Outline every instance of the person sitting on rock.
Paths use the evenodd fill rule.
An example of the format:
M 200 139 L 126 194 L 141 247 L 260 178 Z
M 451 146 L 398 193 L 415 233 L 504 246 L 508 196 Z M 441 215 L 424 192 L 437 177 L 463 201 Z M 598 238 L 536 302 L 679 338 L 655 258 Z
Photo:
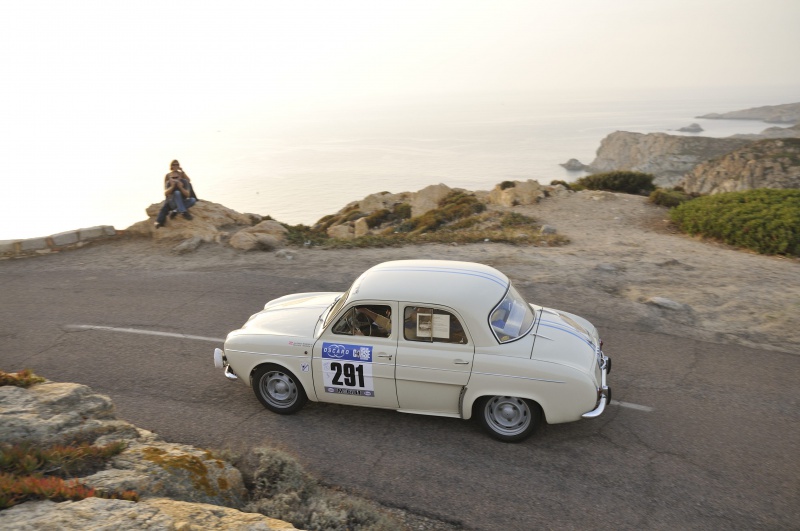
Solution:
M 171 161 L 171 171 L 165 175 L 164 181 L 165 193 L 166 199 L 157 217 L 155 224 L 156 229 L 163 227 L 166 223 L 167 215 L 172 219 L 179 213 L 189 221 L 194 217 L 187 211 L 198 202 L 189 178 L 181 168 L 180 163 L 176 160 Z

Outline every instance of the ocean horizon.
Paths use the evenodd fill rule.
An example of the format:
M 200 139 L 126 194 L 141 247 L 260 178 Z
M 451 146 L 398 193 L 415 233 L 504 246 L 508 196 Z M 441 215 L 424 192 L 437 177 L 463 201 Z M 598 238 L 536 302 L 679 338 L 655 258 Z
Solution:
M 159 186 L 171 160 L 178 159 L 191 178 L 200 199 L 222 204 L 237 211 L 260 214 L 285 223 L 309 225 L 372 193 L 416 191 L 436 183 L 474 191 L 489 190 L 502 181 L 535 179 L 545 185 L 554 180 L 573 181 L 586 173 L 567 171 L 559 165 L 572 157 L 591 164 L 602 139 L 613 131 L 652 132 L 718 137 L 761 132 L 773 124 L 743 120 L 702 120 L 697 115 L 796 102 L 796 90 L 757 90 L 723 92 L 663 91 L 657 94 L 526 94 L 489 94 L 424 96 L 344 107 L 313 107 L 280 113 L 266 104 L 234 109 L 228 116 L 203 116 L 201 109 L 194 120 L 151 131 L 134 115 L 119 114 L 120 128 L 107 131 L 63 127 L 38 136 L 35 160 L 15 160 L 27 138 L 17 139 L 18 153 L 12 147 L 4 162 L 0 214 L 0 240 L 34 238 L 97 225 L 111 225 L 120 230 L 147 218 L 145 208 L 164 199 Z M 705 129 L 700 135 L 676 131 L 695 122 Z

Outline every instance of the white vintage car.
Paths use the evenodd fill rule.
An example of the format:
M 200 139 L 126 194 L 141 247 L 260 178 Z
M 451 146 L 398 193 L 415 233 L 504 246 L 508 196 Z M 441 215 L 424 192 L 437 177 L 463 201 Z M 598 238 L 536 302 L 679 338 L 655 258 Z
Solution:
M 600 416 L 611 399 L 606 380 L 611 360 L 602 353 L 602 343 L 594 326 L 577 315 L 529 304 L 522 298 L 504 274 L 491 267 L 476 263 L 430 260 L 409 260 L 381 263 L 364 272 L 345 293 L 305 293 L 289 295 L 268 302 L 263 310 L 251 316 L 242 328 L 228 334 L 223 350 L 215 349 L 214 361 L 229 379 L 246 382 L 267 409 L 286 415 L 300 410 L 308 400 L 391 409 L 403 412 L 469 419 L 475 416 L 493 438 L 510 442 L 526 439 L 543 421 L 553 424 Z

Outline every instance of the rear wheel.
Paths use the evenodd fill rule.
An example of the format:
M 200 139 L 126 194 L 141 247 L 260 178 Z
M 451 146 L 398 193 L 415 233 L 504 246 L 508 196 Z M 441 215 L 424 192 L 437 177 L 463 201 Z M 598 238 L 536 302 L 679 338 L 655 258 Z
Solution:
M 301 385 L 290 371 L 276 365 L 268 365 L 257 369 L 253 375 L 252 387 L 258 399 L 267 409 L 280 414 L 291 414 L 300 410 L 307 401 L 307 397 Z
M 519 442 L 529 437 L 538 427 L 541 422 L 542 414 L 538 404 L 529 400 L 510 396 L 492 396 L 481 399 L 477 406 L 478 420 L 487 432 L 494 438 L 506 442 Z

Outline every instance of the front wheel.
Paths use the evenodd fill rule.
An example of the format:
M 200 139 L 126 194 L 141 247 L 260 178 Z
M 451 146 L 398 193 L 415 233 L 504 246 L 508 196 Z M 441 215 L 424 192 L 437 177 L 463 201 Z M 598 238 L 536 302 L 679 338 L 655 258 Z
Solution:
M 258 399 L 267 409 L 280 414 L 292 414 L 300 410 L 307 401 L 307 397 L 302 386 L 291 372 L 281 367 L 273 365 L 257 368 L 253 375 L 252 387 Z
M 532 401 L 520 398 L 507 396 L 484 397 L 478 404 L 477 410 L 479 422 L 493 438 L 506 442 L 519 442 L 529 437 L 538 427 L 541 422 L 542 414 L 538 405 Z

